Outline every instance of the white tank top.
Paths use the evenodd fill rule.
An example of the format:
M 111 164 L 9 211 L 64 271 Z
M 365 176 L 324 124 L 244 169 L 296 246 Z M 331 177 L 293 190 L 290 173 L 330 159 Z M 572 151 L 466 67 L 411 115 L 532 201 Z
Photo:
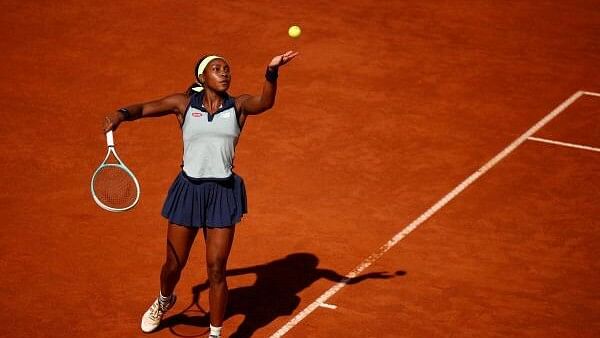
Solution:
M 221 107 L 211 116 L 202 104 L 204 92 L 192 94 L 189 105 L 184 115 L 182 129 L 184 150 L 182 168 L 185 174 L 191 178 L 212 179 L 224 179 L 232 176 L 233 163 L 236 145 L 241 131 L 238 122 L 234 99 L 227 95 Z

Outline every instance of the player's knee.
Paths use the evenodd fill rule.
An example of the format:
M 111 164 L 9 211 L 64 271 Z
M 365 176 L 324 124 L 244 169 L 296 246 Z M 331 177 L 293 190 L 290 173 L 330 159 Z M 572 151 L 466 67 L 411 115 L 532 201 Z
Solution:
M 224 281 L 225 279 L 226 268 L 225 267 L 225 262 L 222 260 L 220 260 L 216 259 L 218 260 L 213 260 L 209 261 L 207 265 L 208 271 L 208 278 L 211 284 L 212 283 L 219 283 Z
M 183 268 L 185 264 L 185 262 L 179 262 L 178 260 L 170 258 L 169 259 L 168 257 L 163 266 L 163 269 L 166 273 L 171 274 L 179 274 Z

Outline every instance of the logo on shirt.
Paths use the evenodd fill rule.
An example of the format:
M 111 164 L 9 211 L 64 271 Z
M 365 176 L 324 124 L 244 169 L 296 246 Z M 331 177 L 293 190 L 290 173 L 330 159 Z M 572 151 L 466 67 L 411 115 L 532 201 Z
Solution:
M 203 115 L 199 112 L 192 112 L 192 116 L 195 117 L 200 117 Z

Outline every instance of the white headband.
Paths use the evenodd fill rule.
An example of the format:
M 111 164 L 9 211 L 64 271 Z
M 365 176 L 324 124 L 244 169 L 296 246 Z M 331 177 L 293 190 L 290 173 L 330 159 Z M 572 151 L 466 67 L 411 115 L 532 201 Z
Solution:
M 214 55 L 210 55 L 210 56 L 204 58 L 198 66 L 196 76 L 199 81 L 200 74 L 201 75 L 202 75 L 207 65 L 212 61 L 216 59 L 221 59 L 226 60 L 222 57 Z M 197 92 L 202 92 L 203 88 L 202 84 L 198 83 L 199 85 L 198 87 L 194 87 L 191 89 Z

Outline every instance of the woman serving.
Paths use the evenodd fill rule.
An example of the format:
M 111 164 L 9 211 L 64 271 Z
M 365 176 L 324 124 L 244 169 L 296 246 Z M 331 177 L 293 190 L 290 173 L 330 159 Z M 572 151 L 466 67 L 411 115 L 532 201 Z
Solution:
M 181 126 L 184 148 L 182 169 L 169 189 L 161 214 L 168 220 L 166 260 L 161 269 L 159 295 L 142 317 L 141 330 L 149 333 L 158 327 L 163 316 L 175 303 L 177 297 L 173 292 L 188 258 L 190 250 L 199 229 L 203 231 L 206 247 L 207 274 L 210 285 L 209 295 L 210 319 L 210 338 L 219 338 L 227 303 L 228 289 L 225 276 L 226 265 L 233 240 L 236 225 L 247 211 L 245 186 L 242 178 L 232 171 L 236 145 L 247 116 L 260 114 L 273 106 L 275 100 L 279 67 L 287 63 L 297 56 L 299 52 L 289 51 L 273 58 L 267 67 L 262 94 L 258 96 L 244 95 L 233 97 L 227 94 L 231 80 L 230 67 L 223 57 L 215 55 L 204 56 L 197 62 L 195 72 L 196 82 L 187 92 L 170 95 L 158 100 L 128 106 L 115 111 L 105 118 L 103 131 L 115 130 L 121 122 L 142 118 L 175 114 Z

